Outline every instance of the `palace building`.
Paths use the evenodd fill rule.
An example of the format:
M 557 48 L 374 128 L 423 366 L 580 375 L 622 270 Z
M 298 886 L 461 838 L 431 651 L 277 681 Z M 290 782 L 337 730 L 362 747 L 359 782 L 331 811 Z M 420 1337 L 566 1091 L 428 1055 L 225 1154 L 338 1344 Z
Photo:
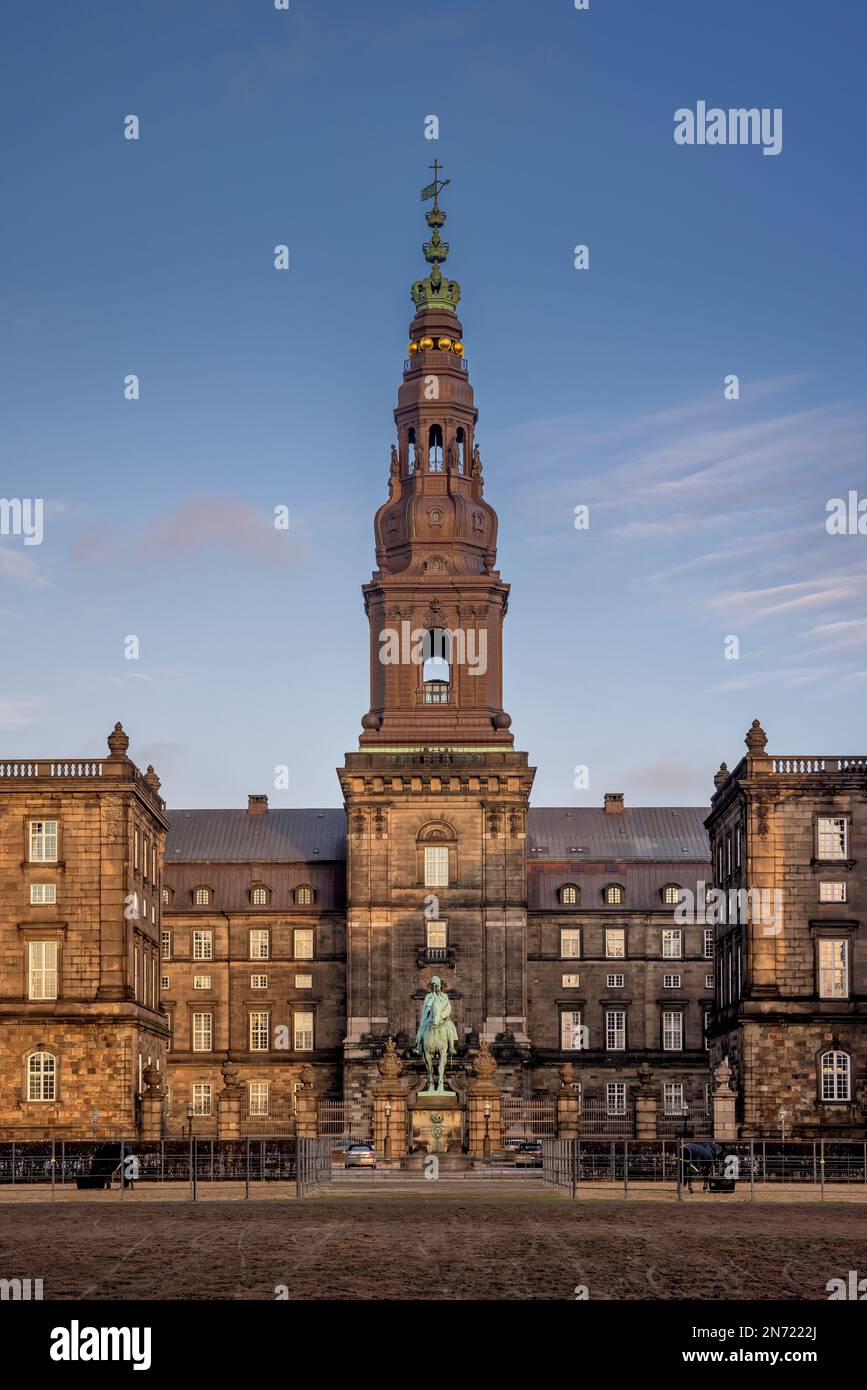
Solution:
M 731 774 L 722 768 L 710 807 L 631 807 L 615 792 L 595 808 L 532 806 L 534 767 L 516 745 L 502 690 L 502 649 L 510 588 L 497 569 L 497 515 L 487 496 L 456 281 L 446 278 L 440 179 L 426 189 L 429 274 L 411 287 L 415 310 L 397 401 L 387 496 L 374 517 L 375 569 L 362 591 L 370 633 L 370 700 L 355 747 L 338 770 L 341 808 L 283 810 L 252 794 L 245 809 L 165 810 L 153 768 L 143 775 L 127 757 L 128 738 L 118 724 L 102 761 L 0 761 L 0 1138 L 135 1133 L 158 1105 L 165 1133 L 189 1120 L 202 1132 L 221 1133 L 221 1095 L 239 1096 L 241 1119 L 257 1133 L 288 1132 L 302 1092 L 314 1091 L 335 1133 L 375 1134 L 375 1096 L 384 1078 L 413 1097 L 425 1072 L 414 1046 L 421 1005 L 433 974 L 442 979 L 459 1039 L 448 1078 L 462 1105 L 480 1079 L 502 1098 L 502 1136 L 518 1114 L 536 1116 L 538 1133 L 557 1133 L 565 1113 L 586 1133 L 632 1133 L 638 1093 L 659 1134 L 712 1133 L 712 1064 L 730 1063 L 743 1134 L 774 1133 L 786 1108 L 790 1132 L 864 1134 L 867 975 L 861 931 L 867 766 L 864 759 L 771 759 L 757 724 L 748 735 L 748 755 Z M 766 931 L 753 902 L 741 921 L 720 920 L 706 908 L 715 887 L 780 889 L 783 918 Z

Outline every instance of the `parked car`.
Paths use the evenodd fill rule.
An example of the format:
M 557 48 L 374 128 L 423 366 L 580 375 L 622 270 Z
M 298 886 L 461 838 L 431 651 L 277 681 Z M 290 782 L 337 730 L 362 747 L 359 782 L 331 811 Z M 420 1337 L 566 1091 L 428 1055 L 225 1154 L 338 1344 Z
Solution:
M 524 1141 L 519 1146 L 514 1155 L 515 1166 L 524 1166 L 541 1167 L 543 1163 L 543 1153 L 541 1141 Z
M 376 1152 L 372 1145 L 365 1143 L 352 1143 L 346 1151 L 345 1158 L 345 1164 L 347 1168 L 352 1166 L 376 1168 Z

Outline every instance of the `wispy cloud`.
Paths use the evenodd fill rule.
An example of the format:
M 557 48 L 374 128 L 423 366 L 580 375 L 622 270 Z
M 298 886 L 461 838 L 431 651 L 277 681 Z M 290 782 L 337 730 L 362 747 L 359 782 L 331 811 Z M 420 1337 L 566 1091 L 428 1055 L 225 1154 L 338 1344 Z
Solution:
M 190 556 L 203 551 L 218 551 L 221 556 L 239 555 L 257 562 L 281 567 L 299 564 L 304 556 L 304 547 L 292 539 L 291 520 L 289 530 L 276 530 L 272 512 L 256 509 L 246 500 L 232 496 L 201 494 L 182 500 L 173 511 L 160 514 L 145 522 L 136 542 L 138 554 L 165 558 Z M 91 527 L 78 537 L 73 548 L 75 558 L 86 561 L 108 561 L 117 559 L 128 551 L 130 538 L 122 527 Z

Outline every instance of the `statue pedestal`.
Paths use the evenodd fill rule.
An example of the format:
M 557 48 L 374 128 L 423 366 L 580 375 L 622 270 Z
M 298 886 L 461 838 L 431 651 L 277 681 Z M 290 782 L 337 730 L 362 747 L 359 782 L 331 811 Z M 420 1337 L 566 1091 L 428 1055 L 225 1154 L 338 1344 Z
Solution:
M 457 1094 L 451 1091 L 424 1091 L 416 1093 L 411 1114 L 411 1146 L 414 1152 L 442 1154 L 461 1153 L 463 1112 Z

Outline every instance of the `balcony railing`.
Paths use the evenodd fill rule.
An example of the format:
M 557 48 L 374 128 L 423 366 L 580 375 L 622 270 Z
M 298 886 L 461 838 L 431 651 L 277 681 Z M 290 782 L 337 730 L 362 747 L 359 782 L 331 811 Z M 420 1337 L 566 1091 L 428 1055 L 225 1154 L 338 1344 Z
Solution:
M 70 782 L 114 779 L 123 782 L 132 782 L 143 794 L 163 809 L 165 802 L 153 789 L 144 775 L 126 758 L 114 758 L 84 760 L 60 759 L 10 759 L 0 760 L 0 788 L 14 784 L 27 784 L 39 781 Z

